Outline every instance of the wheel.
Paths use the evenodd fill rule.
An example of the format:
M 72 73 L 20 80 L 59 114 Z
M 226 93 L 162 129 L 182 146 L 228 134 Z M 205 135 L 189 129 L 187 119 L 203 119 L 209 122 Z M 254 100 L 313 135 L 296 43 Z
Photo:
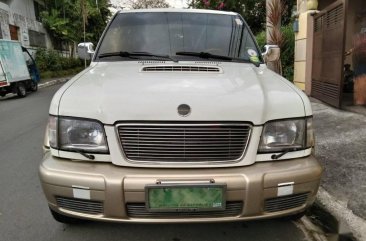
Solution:
M 26 96 L 27 94 L 26 88 L 25 84 L 21 82 L 22 83 L 18 83 L 16 89 L 16 90 L 18 97 L 21 97 L 22 98 Z
M 51 208 L 50 211 L 52 215 L 55 220 L 61 223 L 70 224 L 76 224 L 80 223 L 85 222 L 84 220 L 71 217 L 63 215 L 54 211 Z
M 0 92 L 0 97 L 4 97 L 6 94 L 5 92 Z
M 30 89 L 31 91 L 36 92 L 38 89 L 38 83 L 33 81 L 31 81 L 30 85 Z

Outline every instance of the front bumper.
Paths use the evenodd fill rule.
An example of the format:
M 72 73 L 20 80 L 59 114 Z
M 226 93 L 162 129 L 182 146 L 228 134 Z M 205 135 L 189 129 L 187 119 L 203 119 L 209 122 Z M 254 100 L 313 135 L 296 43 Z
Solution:
M 110 163 L 97 163 L 73 161 L 54 157 L 47 152 L 41 165 L 39 173 L 43 189 L 51 209 L 64 215 L 80 218 L 107 221 L 136 222 L 205 222 L 246 220 L 278 217 L 297 213 L 304 210 L 313 203 L 319 186 L 322 168 L 314 157 L 310 157 L 279 161 L 255 163 L 249 166 L 225 168 L 170 169 L 118 167 Z M 194 180 L 200 181 L 210 180 L 227 185 L 226 195 L 227 209 L 221 212 L 155 213 L 150 213 L 144 208 L 145 200 L 145 186 L 149 184 L 156 184 L 157 180 L 177 181 Z

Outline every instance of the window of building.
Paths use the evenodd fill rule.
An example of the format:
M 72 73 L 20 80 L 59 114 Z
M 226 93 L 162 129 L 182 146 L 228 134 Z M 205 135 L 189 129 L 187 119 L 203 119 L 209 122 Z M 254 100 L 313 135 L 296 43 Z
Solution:
M 31 30 L 28 30 L 29 40 L 30 46 L 39 47 L 47 48 L 46 47 L 46 37 L 44 33 L 39 32 Z
M 43 5 L 40 3 L 36 1 L 33 1 L 35 16 L 36 20 L 40 22 L 41 22 L 41 15 L 40 17 L 41 12 L 45 10 L 44 5 Z
M 10 34 L 11 38 L 11 40 L 19 40 L 19 27 L 13 25 L 9 25 Z

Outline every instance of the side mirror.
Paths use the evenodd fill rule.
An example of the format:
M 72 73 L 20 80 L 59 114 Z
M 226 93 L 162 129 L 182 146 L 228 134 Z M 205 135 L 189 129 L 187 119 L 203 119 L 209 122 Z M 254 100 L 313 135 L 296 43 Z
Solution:
M 86 43 L 79 43 L 78 45 L 77 52 L 80 59 L 86 60 L 90 60 L 93 54 L 94 54 L 93 43 L 89 42 L 84 42 Z
M 263 59 L 264 57 L 265 62 L 273 62 L 279 60 L 280 56 L 280 48 L 276 45 L 265 45 L 264 47 L 266 52 L 262 53 Z

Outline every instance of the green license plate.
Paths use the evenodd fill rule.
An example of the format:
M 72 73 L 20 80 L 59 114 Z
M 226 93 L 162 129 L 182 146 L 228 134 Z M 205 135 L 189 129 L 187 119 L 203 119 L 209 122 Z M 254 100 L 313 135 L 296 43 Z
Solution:
M 226 185 L 213 184 L 201 185 L 173 185 L 175 184 L 167 185 L 162 184 L 160 185 L 152 185 L 146 186 L 146 202 L 148 210 L 150 211 L 183 212 L 221 210 L 225 209 L 226 204 L 225 201 L 225 195 Z

